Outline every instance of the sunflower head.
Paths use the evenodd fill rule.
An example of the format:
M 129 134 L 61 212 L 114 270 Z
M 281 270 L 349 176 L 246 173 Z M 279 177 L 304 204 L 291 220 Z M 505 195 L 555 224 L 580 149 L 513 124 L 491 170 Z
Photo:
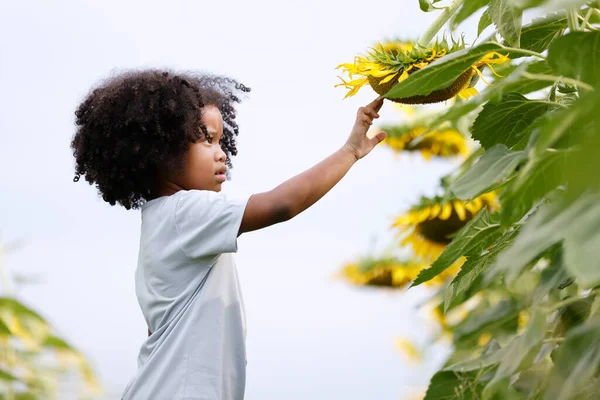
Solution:
M 402 288 L 415 279 L 423 268 L 427 268 L 427 265 L 419 262 L 401 260 L 393 257 L 388 257 L 384 258 L 367 258 L 359 260 L 357 263 L 351 263 L 344 266 L 342 270 L 342 275 L 352 283 L 363 286 L 375 286 L 397 288 Z
M 389 134 L 383 142 L 395 152 L 399 153 L 404 151 L 409 152 L 418 152 L 422 154 L 424 158 L 428 160 L 433 156 L 442 157 L 467 156 L 469 152 L 466 139 L 460 132 L 453 128 L 444 128 L 427 132 L 428 128 L 424 125 L 419 124 L 414 126 L 385 126 L 381 128 Z
M 389 41 L 378 43 L 366 53 L 355 57 L 354 62 L 341 64 L 337 67 L 349 75 L 347 80 L 340 76 L 342 83 L 335 85 L 345 87 L 349 90 L 345 97 L 354 96 L 362 86 L 369 85 L 380 95 L 384 95 L 398 83 L 404 80 L 412 73 L 426 67 L 432 62 L 465 47 L 464 38 L 460 41 L 453 41 L 450 45 L 444 37 L 442 42 L 437 41 L 429 46 L 424 47 L 415 42 Z M 503 62 L 510 61 L 507 56 L 495 57 L 495 53 L 489 53 L 471 67 L 467 68 L 449 87 L 436 90 L 427 95 L 421 95 L 402 98 L 391 98 L 390 100 L 400 103 L 409 104 L 425 104 L 445 101 L 457 95 L 464 98 L 469 97 L 477 93 L 474 86 L 481 73 L 477 67 Z
M 452 240 L 451 236 L 463 227 L 483 208 L 497 209 L 496 195 L 492 192 L 480 196 L 468 202 L 456 199 L 450 199 L 438 197 L 432 198 L 422 198 L 420 203 L 412 208 L 405 214 L 397 218 L 393 226 L 397 229 L 399 234 L 402 238 L 401 245 L 411 245 L 416 255 L 426 261 L 431 262 L 435 260 Z

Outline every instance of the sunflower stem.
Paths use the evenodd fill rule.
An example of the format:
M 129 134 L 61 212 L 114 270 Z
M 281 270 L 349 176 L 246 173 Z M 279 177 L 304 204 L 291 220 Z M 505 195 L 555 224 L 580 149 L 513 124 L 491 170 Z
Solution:
M 567 11 L 567 20 L 569 29 L 571 32 L 575 32 L 580 30 L 580 28 L 578 22 L 578 14 L 575 8 L 572 8 Z
M 584 82 L 574 79 L 561 76 L 557 76 L 542 74 L 532 74 L 527 72 L 523 72 L 522 75 L 524 77 L 530 79 L 554 82 L 558 81 L 562 81 L 563 83 L 572 85 L 577 86 L 589 91 L 593 91 L 594 89 L 592 86 Z
M 464 2 L 466 0 L 455 0 L 441 11 L 440 15 L 433 22 L 429 27 L 422 35 L 418 41 L 421 46 L 426 47 L 430 43 L 433 38 L 446 23 L 450 18 Z
M 547 59 L 545 58 L 547 57 L 540 53 L 529 50 L 505 46 L 501 44 L 497 43 L 498 45 L 502 47 L 502 49 L 507 50 L 511 52 L 524 54 L 541 58 L 542 59 Z

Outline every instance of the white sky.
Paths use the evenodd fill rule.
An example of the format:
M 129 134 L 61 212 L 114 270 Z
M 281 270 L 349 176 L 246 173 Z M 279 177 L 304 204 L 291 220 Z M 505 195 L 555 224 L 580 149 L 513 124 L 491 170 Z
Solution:
M 353 124 L 356 109 L 376 97 L 368 87 L 352 98 L 342 101 L 345 89 L 335 88 L 338 63 L 347 62 L 377 40 L 391 37 L 416 38 L 435 16 L 419 11 L 417 0 L 325 1 L 96 1 L 0 1 L 0 242 L 23 238 L 25 246 L 5 259 L 14 272 L 39 275 L 45 283 L 21 288 L 19 296 L 53 322 L 60 332 L 88 355 L 103 380 L 107 399 L 116 399 L 135 371 L 137 353 L 147 331 L 135 297 L 133 282 L 139 234 L 139 212 L 108 206 L 86 182 L 73 183 L 73 161 L 69 146 L 74 131 L 73 111 L 92 85 L 115 68 L 154 67 L 207 71 L 232 76 L 254 89 L 239 111 L 239 156 L 234 159 L 233 180 L 225 184 L 232 193 L 252 193 L 268 190 L 316 163 L 343 144 Z M 443 349 L 431 348 L 424 365 L 407 365 L 392 343 L 401 335 L 426 345 L 429 335 L 414 306 L 427 295 L 419 290 L 397 293 L 357 289 L 331 277 L 344 262 L 368 251 L 375 237 L 378 249 L 387 246 L 392 237 L 388 229 L 391 219 L 424 194 L 433 194 L 439 177 L 457 165 L 444 162 L 425 163 L 420 157 L 396 157 L 381 147 L 356 165 L 342 182 L 313 207 L 290 222 L 240 237 L 237 259 L 248 315 L 248 370 L 247 399 L 403 399 L 423 389 L 443 357 Z M 382 122 L 399 120 L 400 114 L 387 102 L 382 111 Z

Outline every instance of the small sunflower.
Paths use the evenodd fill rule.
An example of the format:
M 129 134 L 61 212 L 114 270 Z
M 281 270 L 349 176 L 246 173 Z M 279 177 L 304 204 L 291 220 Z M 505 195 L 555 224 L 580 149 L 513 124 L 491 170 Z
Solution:
M 389 134 L 383 142 L 383 144 L 391 148 L 394 152 L 399 153 L 404 151 L 411 152 L 420 152 L 425 159 L 429 160 L 434 156 L 441 157 L 468 156 L 469 152 L 466 139 L 460 132 L 453 128 L 444 128 L 426 133 L 429 129 L 425 126 L 418 125 L 416 126 L 385 126 L 381 128 Z
M 350 263 L 344 266 L 342 270 L 342 275 L 348 280 L 356 285 L 365 286 L 373 286 L 397 288 L 403 288 L 413 281 L 419 274 L 421 270 L 429 268 L 429 264 L 424 263 L 417 260 L 406 261 L 391 257 L 384 258 L 365 258 L 356 263 Z M 450 278 L 454 277 L 459 270 L 459 266 L 452 266 L 425 284 L 429 286 L 439 286 L 443 284 Z
M 340 76 L 342 83 L 335 85 L 345 87 L 349 90 L 345 98 L 355 95 L 361 87 L 368 84 L 380 95 L 384 95 L 399 82 L 403 81 L 412 73 L 427 66 L 434 61 L 448 54 L 465 48 L 464 40 L 457 42 L 453 40 L 451 47 L 445 38 L 441 43 L 437 41 L 429 47 L 424 47 L 416 43 L 397 41 L 390 41 L 379 43 L 366 54 L 356 56 L 353 63 L 347 63 L 341 64 L 337 67 L 348 74 L 349 81 Z M 403 98 L 389 99 L 396 102 L 407 104 L 422 104 L 435 103 L 447 100 L 457 95 L 463 98 L 467 98 L 476 94 L 477 90 L 473 87 L 482 75 L 479 68 L 487 65 L 495 73 L 492 64 L 498 64 L 510 61 L 508 57 L 495 52 L 487 54 L 465 71 L 449 87 L 433 91 L 427 95 L 420 95 Z
M 452 240 L 449 236 L 463 228 L 482 208 L 497 209 L 496 195 L 491 192 L 482 195 L 469 202 L 456 199 L 448 199 L 439 197 L 431 198 L 422 198 L 420 203 L 412 208 L 405 214 L 398 217 L 393 225 L 399 232 L 402 237 L 401 245 L 410 245 L 416 255 L 425 261 L 432 262 L 440 255 Z

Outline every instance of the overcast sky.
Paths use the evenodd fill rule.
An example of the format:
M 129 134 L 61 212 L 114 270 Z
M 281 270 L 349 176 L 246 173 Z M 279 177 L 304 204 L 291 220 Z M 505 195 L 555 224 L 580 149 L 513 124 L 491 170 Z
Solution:
M 22 239 L 25 246 L 5 258 L 12 271 L 40 276 L 45 283 L 21 288 L 17 295 L 48 318 L 65 337 L 85 352 L 95 365 L 104 385 L 107 399 L 117 399 L 135 371 L 138 350 L 147 333 L 135 296 L 134 281 L 139 235 L 140 212 L 108 206 L 86 182 L 73 183 L 73 159 L 69 146 L 74 131 L 73 111 L 92 86 L 116 69 L 154 67 L 207 71 L 234 77 L 253 89 L 239 110 L 240 138 L 231 181 L 225 184 L 227 192 L 249 194 L 268 190 L 324 158 L 343 144 L 352 126 L 357 108 L 377 96 L 367 87 L 351 99 L 342 100 L 346 90 L 335 87 L 338 63 L 347 62 L 377 40 L 392 37 L 416 38 L 436 15 L 419 12 L 418 0 L 340 1 L 106 1 L 0 1 L 0 242 Z M 315 206 L 289 222 L 240 237 L 237 261 L 248 315 L 248 360 L 247 399 L 403 399 L 426 388 L 429 377 L 443 359 L 444 350 L 433 348 L 423 365 L 408 365 L 392 344 L 396 338 L 406 335 L 422 345 L 429 339 L 424 316 L 415 312 L 415 305 L 428 295 L 420 290 L 393 293 L 352 287 L 332 277 L 344 263 L 370 250 L 388 247 L 393 237 L 388 228 L 393 217 L 424 195 L 434 194 L 439 177 L 454 168 L 457 163 L 423 161 L 419 156 L 398 158 L 385 148 L 378 148 L 354 167 L 343 181 Z M 381 113 L 383 123 L 401 119 L 399 112 L 387 102 Z

